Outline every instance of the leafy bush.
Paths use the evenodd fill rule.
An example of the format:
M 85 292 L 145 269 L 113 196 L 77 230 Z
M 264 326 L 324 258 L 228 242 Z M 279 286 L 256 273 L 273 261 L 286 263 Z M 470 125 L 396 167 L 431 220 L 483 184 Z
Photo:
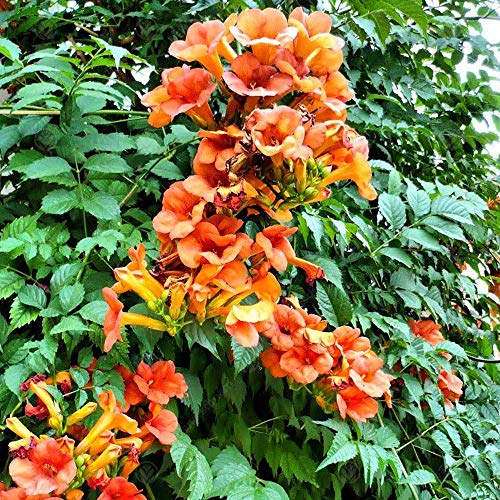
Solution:
M 155 284 L 135 288 L 144 300 L 122 295 L 127 312 L 115 311 L 114 336 L 119 313 L 131 323 L 110 346 L 110 314 L 101 292 L 114 284 L 113 271 L 122 269 L 130 251 L 140 269 L 143 242 L 153 279 L 162 284 L 167 241 L 163 238 L 161 253 L 153 223 L 169 186 L 188 177 L 200 143 L 197 126 L 184 115 L 159 130 L 150 126 L 141 98 L 160 84 L 159 71 L 179 65 L 174 57 L 165 57 L 173 40 L 182 40 L 193 21 L 222 20 L 249 7 L 277 7 L 271 2 L 112 2 L 88 4 L 36 1 L 0 5 L 0 86 L 7 92 L 0 107 L 0 218 L 2 230 L 0 240 L 0 420 L 5 423 L 2 446 L 3 480 L 7 486 L 23 485 L 14 471 L 37 446 L 55 461 L 47 464 L 76 477 L 65 498 L 79 498 L 81 485 L 86 498 L 97 498 L 102 488 L 135 495 L 136 487 L 114 477 L 121 471 L 146 497 L 217 498 L 498 498 L 498 325 L 500 260 L 498 248 L 500 229 L 498 166 L 488 149 L 498 134 L 478 131 L 477 121 L 498 107 L 490 72 L 457 74 L 460 61 L 481 59 L 484 68 L 495 68 L 495 54 L 481 34 L 480 19 L 492 15 L 485 1 L 470 13 L 465 2 L 363 1 L 300 3 L 304 9 L 329 11 L 334 34 L 345 40 L 343 71 L 357 97 L 347 105 L 347 122 L 368 139 L 376 200 L 362 199 L 350 181 L 332 184 L 329 198 L 310 204 L 297 174 L 287 199 L 293 212 L 292 252 L 325 271 L 313 284 L 293 264 L 277 273 L 282 297 L 295 297 L 279 307 L 301 306 L 327 320 L 329 332 L 344 324 L 360 329 L 392 378 L 392 408 L 382 402 L 367 421 L 339 411 L 337 395 L 347 381 L 340 356 L 329 381 L 306 384 L 299 377 L 275 378 L 258 358 L 270 345 L 262 335 L 257 345 L 243 348 L 224 310 L 201 322 L 185 301 L 176 317 L 172 296 L 161 296 L 161 307 L 147 298 Z M 256 213 L 245 213 L 244 232 L 252 239 L 273 223 L 261 202 Z M 66 431 L 76 440 L 76 469 L 57 454 Z M 111 430 L 115 438 L 91 449 L 84 429 Z M 228 98 L 221 91 L 212 98 L 216 121 L 221 121 Z M 276 3 L 288 15 L 299 2 Z M 248 298 L 242 307 L 255 312 L 258 306 Z M 106 301 L 116 308 L 112 291 Z M 112 417 L 127 409 L 129 417 Z

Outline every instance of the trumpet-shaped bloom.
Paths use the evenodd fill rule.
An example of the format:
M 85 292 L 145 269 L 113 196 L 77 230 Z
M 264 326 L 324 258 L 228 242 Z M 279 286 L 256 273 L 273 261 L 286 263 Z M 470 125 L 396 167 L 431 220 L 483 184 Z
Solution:
M 454 402 L 458 401 L 463 392 L 463 383 L 460 378 L 456 376 L 454 370 L 450 372 L 444 371 L 446 370 L 441 370 L 438 379 L 438 386 L 442 393 L 445 399 L 445 403 L 449 406 L 452 407 Z
M 178 420 L 174 413 L 166 409 L 162 409 L 160 405 L 154 405 L 150 418 L 146 421 L 145 426 L 149 432 L 155 436 L 162 445 L 171 445 L 176 439 L 174 432 L 178 426 Z
M 109 308 L 105 316 L 103 329 L 105 337 L 104 351 L 108 353 L 116 341 L 122 341 L 120 327 L 127 325 L 135 325 L 142 326 L 159 331 L 167 331 L 167 325 L 160 321 L 146 316 L 134 313 L 123 312 L 123 303 L 118 300 L 116 292 L 112 288 L 106 287 L 101 291 L 107 303 Z
M 134 380 L 138 388 L 146 397 L 150 401 L 161 404 L 167 404 L 171 397 L 176 397 L 182 399 L 187 391 L 188 387 L 182 374 L 175 372 L 175 364 L 171 361 L 159 361 L 150 366 L 141 361 L 134 376 Z
M 394 377 L 386 374 L 380 369 L 383 365 L 382 359 L 378 358 L 375 354 L 371 353 L 371 355 L 360 356 L 353 361 L 349 374 L 355 386 L 369 396 L 374 397 L 381 397 L 384 393 L 388 393 L 390 389 L 390 384 Z
M 291 76 L 294 84 L 294 89 L 304 93 L 314 93 L 322 95 L 323 90 L 322 83 L 317 77 L 309 76 L 310 71 L 303 58 L 296 56 L 289 49 L 283 48 L 277 51 L 274 64 L 283 73 Z
M 118 499 L 123 500 L 148 500 L 135 485 L 127 481 L 124 477 L 119 476 L 111 478 L 106 486 L 97 500 L 114 500 Z
M 246 126 L 257 149 L 263 154 L 272 158 L 273 162 L 278 165 L 282 164 L 283 159 L 309 159 L 312 155 L 312 150 L 322 144 L 325 138 L 326 126 L 322 123 L 314 125 L 299 112 L 287 106 L 279 106 L 272 109 L 256 109 L 247 120 Z
M 328 373 L 332 367 L 334 361 L 329 353 L 321 349 L 317 349 L 311 345 L 303 347 L 294 347 L 283 354 L 280 359 L 280 367 L 289 374 L 297 383 L 308 384 L 317 379 L 319 375 Z
M 197 224 L 202 220 L 206 203 L 206 201 L 197 196 L 193 195 L 186 190 L 184 186 L 184 182 L 179 181 L 171 185 L 165 192 L 163 198 L 162 210 L 153 218 L 153 228 L 159 233 L 165 234 L 171 239 L 183 238 L 192 232 Z
M 353 180 L 358 187 L 359 194 L 366 199 L 371 200 L 375 199 L 377 195 L 376 191 L 370 183 L 372 176 L 371 168 L 363 154 L 359 153 L 355 153 L 352 161 L 334 170 L 329 174 L 325 178 L 318 186 L 324 187 L 334 182 L 337 182 L 343 180 Z
M 263 366 L 269 370 L 272 376 L 276 378 L 280 378 L 284 377 L 288 375 L 287 371 L 282 369 L 280 364 L 280 360 L 283 354 L 283 352 L 273 348 L 269 348 L 264 351 L 260 354 L 260 358 Z
M 206 220 L 199 223 L 193 232 L 183 239 L 179 240 L 178 247 L 179 257 L 184 265 L 191 268 L 195 268 L 202 264 L 206 263 L 219 265 L 228 263 L 234 260 L 241 254 L 243 258 L 247 257 L 249 253 L 251 245 L 251 239 L 246 235 L 242 233 L 237 233 L 243 222 L 234 218 L 222 215 L 215 215 Z
M 193 69 L 186 65 L 180 67 L 170 68 L 162 72 L 162 85 L 145 95 L 141 100 L 142 104 L 153 109 L 148 121 L 153 126 L 158 127 L 166 125 L 176 116 L 181 113 L 186 113 L 197 123 L 203 127 L 212 127 L 215 123 L 213 116 L 207 102 L 210 95 L 216 87 L 209 72 L 200 68 Z
M 348 415 L 355 420 L 359 422 L 365 422 L 370 418 L 374 417 L 378 410 L 378 402 L 356 387 L 352 386 L 342 390 L 337 395 L 337 403 L 340 414 L 343 419 Z
M 278 73 L 273 66 L 261 64 L 258 58 L 250 52 L 246 52 L 238 57 L 231 63 L 232 72 L 224 72 L 223 79 L 229 88 L 238 95 L 261 97 L 282 95 L 288 92 L 292 85 L 293 80 L 289 75 Z
M 288 45 L 297 35 L 297 28 L 289 27 L 285 16 L 278 9 L 268 8 L 263 10 L 257 9 L 249 9 L 244 11 L 239 15 L 235 26 L 229 28 L 235 39 L 243 45 L 252 47 L 252 51 L 258 58 L 262 64 L 273 64 L 274 56 L 279 47 Z
M 61 440 L 56 440 L 52 438 L 47 438 L 28 450 L 26 458 L 15 457 L 9 466 L 9 473 L 17 485 L 25 490 L 28 495 L 36 495 L 54 493 L 59 494 L 63 493 L 67 488 L 76 475 L 77 469 L 72 454 L 66 452 L 61 449 L 62 444 Z
M 244 133 L 237 127 L 233 125 L 224 130 L 214 131 L 204 131 L 197 134 L 202 138 L 193 162 L 193 169 L 196 174 L 209 178 L 214 177 L 214 182 L 210 182 L 216 186 L 218 181 L 225 185 L 227 177 L 226 168 L 231 159 L 236 155 L 235 150 L 236 143 L 244 138 Z
M 215 20 L 211 20 L 203 23 L 196 22 L 189 27 L 184 41 L 175 41 L 170 45 L 169 50 L 170 55 L 187 62 L 198 61 L 219 80 L 223 71 L 221 62 L 217 51 L 219 44 L 226 33 L 226 27 L 221 21 Z
M 435 346 L 441 342 L 445 341 L 444 337 L 440 331 L 441 325 L 437 324 L 431 320 L 409 320 L 408 322 L 409 326 L 415 337 L 420 337 L 427 341 L 433 346 Z

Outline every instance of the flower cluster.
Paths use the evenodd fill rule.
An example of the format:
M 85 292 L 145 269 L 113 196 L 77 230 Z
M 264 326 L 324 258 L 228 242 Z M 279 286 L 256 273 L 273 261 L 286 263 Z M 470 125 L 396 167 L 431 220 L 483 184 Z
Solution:
M 286 377 L 302 385 L 315 383 L 325 391 L 338 393 L 336 406 L 344 419 L 348 415 L 361 421 L 373 416 L 379 406 L 373 398 L 385 395 L 390 404 L 390 377 L 381 371 L 382 361 L 372 352 L 368 339 L 358 339 L 360 331 L 344 327 L 328 333 L 326 321 L 303 310 L 295 297 L 283 297 L 276 274 L 293 265 L 302 268 L 308 285 L 325 276 L 321 268 L 296 256 L 289 239 L 298 229 L 284 224 L 292 219 L 291 208 L 329 197 L 328 185 L 339 180 L 353 179 L 361 195 L 371 200 L 377 195 L 371 185 L 367 141 L 344 123 L 346 116 L 345 102 L 354 96 L 338 69 L 342 62 L 342 41 L 330 34 L 330 16 L 317 12 L 307 15 L 299 7 L 287 18 L 276 9 L 251 9 L 225 20 L 192 24 L 184 41 L 173 42 L 169 53 L 183 61 L 200 63 L 203 68 L 184 65 L 163 71 L 161 85 L 143 97 L 143 103 L 151 108 L 149 123 L 157 128 L 166 125 L 179 113 L 185 113 L 204 130 L 198 133 L 201 140 L 193 162 L 194 175 L 171 185 L 164 193 L 161 211 L 152 219 L 160 244 L 160 258 L 148 270 L 144 244 L 130 250 L 130 264 L 114 270 L 116 284 L 102 291 L 109 307 L 104 324 L 105 352 L 121 339 L 120 327 L 131 323 L 174 335 L 189 323 L 215 319 L 242 347 L 257 347 L 262 336 L 270 340 L 272 347 L 261 354 L 262 363 L 276 377 Z M 132 290 L 145 301 L 153 317 L 124 312 L 118 295 Z M 269 217 L 273 222 L 251 236 L 245 232 L 244 220 L 252 217 L 261 223 Z M 235 41 L 250 49 L 238 55 L 230 44 Z M 219 89 L 219 107 L 215 110 L 208 99 Z
M 126 479 L 140 464 L 139 457 L 156 442 L 161 446 L 167 447 L 175 441 L 174 432 L 178 425 L 176 415 L 163 407 L 172 397 L 183 398 L 188 390 L 183 375 L 175 372 L 175 365 L 170 361 L 159 361 L 150 366 L 142 361 L 134 373 L 121 366 L 115 367 L 125 381 L 125 405 L 119 404 L 112 390 L 101 392 L 98 396 L 98 403 L 89 402 L 69 415 L 65 415 L 51 393 L 49 385 L 55 382 L 38 374 L 22 384 L 20 388 L 26 401 L 25 414 L 45 423 L 42 433 L 35 435 L 17 416 L 6 419 L 6 427 L 21 439 L 9 442 L 9 449 L 13 457 L 9 465 L 9 475 L 17 486 L 7 489 L 5 485 L 0 484 L 0 499 L 39 499 L 48 498 L 55 499 L 80 500 L 84 494 L 80 488 L 86 483 L 90 488 L 102 490 L 98 500 L 121 498 L 145 499 L 138 489 Z M 71 380 L 66 372 L 61 372 L 55 380 L 60 389 L 71 388 Z M 36 407 L 27 399 L 36 395 Z M 92 425 L 85 425 L 88 417 Z M 88 384 L 85 389 L 93 388 Z
M 462 389 L 463 383 L 459 377 L 455 375 L 455 370 L 447 371 L 440 366 L 437 384 L 444 397 L 446 405 L 452 407 L 454 402 L 458 401 L 463 392 Z M 439 343 L 444 342 L 445 339 L 441 332 L 441 325 L 435 323 L 431 320 L 409 320 L 409 326 L 415 337 L 420 337 L 429 343 L 434 347 L 439 347 Z M 418 370 L 417 375 L 423 382 L 430 377 L 425 370 Z M 449 362 L 453 357 L 448 353 L 440 351 L 440 355 Z

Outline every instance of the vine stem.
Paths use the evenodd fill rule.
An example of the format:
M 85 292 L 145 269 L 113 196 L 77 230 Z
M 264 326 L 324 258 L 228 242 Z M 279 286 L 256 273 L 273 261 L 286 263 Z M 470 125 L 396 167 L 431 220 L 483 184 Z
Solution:
M 401 464 L 403 476 L 407 479 L 409 475 L 400 457 L 399 456 L 398 452 L 394 447 L 390 449 L 396 456 Z M 408 485 L 411 491 L 412 495 L 415 500 L 419 500 L 419 496 L 413 484 L 408 483 Z M 385 426 L 381 417 L 379 413 L 377 413 L 377 415 L 379 422 L 382 427 L 386 427 Z
M 444 423 L 449 420 L 449 417 L 447 417 L 442 420 L 434 424 L 415 437 L 398 448 L 395 450 L 398 452 L 405 448 L 407 446 L 411 444 L 422 437 L 433 429 Z
M 58 116 L 61 114 L 61 110 L 31 109 L 26 109 L 14 110 L 9 107 L 2 107 L 0 110 L 0 115 L 29 115 L 52 116 Z M 137 115 L 146 117 L 150 114 L 146 111 L 116 110 L 100 110 L 89 113 L 89 115 Z

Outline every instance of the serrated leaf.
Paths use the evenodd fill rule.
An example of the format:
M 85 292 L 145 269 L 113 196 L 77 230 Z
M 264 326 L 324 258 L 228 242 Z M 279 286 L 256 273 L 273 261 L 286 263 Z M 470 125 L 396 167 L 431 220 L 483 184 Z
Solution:
M 20 48 L 10 40 L 4 37 L 0 37 L 0 54 L 2 54 L 12 61 L 19 61 L 20 55 Z
M 382 193 L 379 197 L 379 211 L 393 229 L 397 230 L 404 226 L 406 219 L 406 209 L 404 204 L 398 196 L 385 193 Z
M 413 263 L 412 259 L 411 259 L 410 255 L 403 250 L 399 248 L 391 247 L 383 247 L 377 252 L 401 263 L 402 263 L 408 267 L 412 267 Z
M 375 477 L 380 468 L 379 459 L 377 454 L 374 450 L 373 446 L 362 443 L 357 443 L 359 454 L 363 467 L 364 480 L 367 485 L 371 486 Z
M 182 398 L 182 402 L 192 409 L 195 419 L 196 423 L 198 426 L 199 414 L 203 399 L 203 388 L 198 377 L 184 370 L 177 370 L 183 374 L 185 379 L 188 386 L 187 397 Z
M 214 478 L 213 488 L 210 495 L 212 497 L 228 495 L 230 493 L 240 485 L 244 485 L 253 486 L 256 479 L 256 474 L 246 459 L 233 445 L 225 449 L 217 456 L 212 464 L 212 471 Z
M 99 191 L 94 193 L 89 197 L 83 197 L 83 206 L 84 210 L 99 219 L 108 220 L 112 220 L 119 219 L 120 215 L 120 208 L 115 198 L 111 194 Z
M 12 303 L 9 313 L 11 324 L 12 329 L 21 327 L 32 322 L 39 316 L 40 312 L 39 310 L 29 306 L 22 304 L 17 297 L 16 297 Z
M 467 353 L 459 344 L 446 340 L 436 345 L 436 350 L 441 351 L 445 351 L 459 358 L 466 359 L 467 357 Z
M 62 158 L 58 157 L 46 157 L 35 161 L 28 166 L 25 171 L 25 176 L 30 179 L 50 179 L 62 174 L 71 174 L 72 170 L 68 162 Z
M 184 175 L 177 165 L 165 158 L 163 158 L 153 167 L 152 172 L 159 177 L 164 179 L 171 180 L 177 180 L 184 179 Z M 150 160 L 155 163 L 158 160 Z M 145 164 L 145 168 L 147 168 L 149 164 Z
M 70 331 L 77 331 L 81 332 L 85 331 L 89 331 L 92 329 L 84 324 L 78 317 L 74 316 L 67 316 L 62 318 L 62 320 L 50 330 L 50 333 L 54 335 L 65 332 Z
M 326 320 L 333 326 L 337 327 L 348 324 L 351 321 L 353 312 L 351 304 L 345 292 L 342 290 L 332 285 L 325 285 L 320 282 L 316 282 L 316 298 L 321 311 Z
M 62 189 L 49 192 L 43 199 L 41 207 L 44 212 L 51 214 L 55 214 L 59 215 L 67 212 L 79 206 L 79 201 L 75 192 Z
M 440 252 L 444 251 L 437 239 L 425 230 L 416 228 L 408 228 L 403 231 L 402 235 L 406 238 L 415 243 L 422 246 L 424 249 L 433 250 Z
M 400 374 L 400 378 L 402 378 L 404 382 L 404 385 L 412 397 L 418 402 L 424 394 L 424 391 L 421 384 L 417 378 L 409 374 L 402 373 L 404 374 Z
M 414 213 L 415 218 L 417 219 L 426 214 L 429 213 L 431 206 L 431 201 L 428 195 L 425 191 L 421 190 L 417 190 L 414 184 L 410 183 L 409 182 L 408 187 L 406 194 L 408 202 Z
M 200 500 L 206 497 L 212 489 L 213 483 L 212 473 L 209 465 L 204 455 L 191 442 L 190 438 L 185 434 L 180 431 L 176 431 L 177 440 L 171 445 L 170 455 L 175 465 L 178 476 L 185 480 L 189 480 L 188 492 L 189 490 L 188 500 Z
M 53 274 L 50 281 L 50 287 L 52 292 L 57 292 L 63 287 L 67 285 L 76 277 L 82 266 L 80 263 L 69 263 L 63 265 L 56 270 Z
M 221 359 L 217 351 L 217 339 L 218 337 L 213 320 L 207 320 L 201 325 L 196 322 L 189 324 L 184 327 L 184 332 L 188 341 L 189 349 L 196 343 L 197 343 L 211 352 L 217 359 Z
M 0 241 L 0 253 L 8 253 L 21 247 L 25 244 L 24 242 L 16 238 L 15 238 L 9 237 L 11 238 L 7 238 Z
M 438 216 L 428 216 L 421 222 L 441 234 L 454 239 L 460 240 L 465 242 L 466 240 L 463 232 L 461 228 L 456 224 L 452 222 L 446 220 Z
M 418 469 L 411 472 L 408 477 L 401 480 L 400 483 L 407 484 L 422 485 L 437 482 L 435 475 L 431 472 L 427 470 L 423 469 Z
M 88 139 L 92 141 L 93 149 L 101 151 L 116 152 L 121 152 L 128 149 L 133 149 L 135 145 L 134 140 L 130 137 L 122 133 L 111 133 L 109 134 L 99 134 L 93 135 Z
M 395 448 L 399 447 L 399 441 L 395 433 L 388 427 L 383 426 L 377 429 L 375 436 L 373 440 L 374 444 L 379 446 L 383 448 Z
M 118 173 L 125 173 L 129 174 L 132 173 L 132 169 L 123 158 L 113 154 L 101 153 L 103 154 L 97 154 L 92 156 L 84 163 L 83 168 L 90 171 L 115 174 Z
M 449 218 L 454 221 L 459 221 L 468 224 L 473 224 L 466 206 L 455 199 L 445 196 L 439 196 L 432 201 L 431 210 L 431 214 L 438 215 Z
M 101 300 L 97 300 L 88 303 L 83 306 L 78 312 L 81 317 L 87 320 L 95 323 L 102 326 L 104 322 L 104 317 L 108 308 L 107 302 Z
M 14 293 L 20 288 L 24 285 L 24 279 L 18 274 L 14 272 L 4 269 L 0 269 L 0 299 L 4 299 L 7 298 Z
M 45 307 L 47 301 L 47 297 L 44 291 L 39 287 L 35 285 L 26 285 L 18 291 L 18 295 L 19 301 L 23 304 L 41 309 Z
M 21 392 L 20 389 L 20 385 L 28 378 L 32 371 L 30 368 L 23 364 L 17 364 L 13 365 L 6 369 L 4 376 L 3 383 L 7 386 L 10 391 L 19 396 Z
M 470 472 L 460 467 L 452 467 L 450 471 L 452 477 L 455 482 L 458 486 L 461 496 L 465 499 L 472 498 L 474 491 L 476 482 Z
M 248 366 L 252 364 L 255 360 L 259 358 L 259 354 L 263 351 L 264 347 L 263 343 L 261 341 L 256 347 L 250 348 L 246 348 L 242 346 L 231 336 L 231 348 L 233 352 L 234 358 L 234 366 L 236 375 L 246 368 Z
M 69 285 L 61 289 L 58 296 L 62 309 L 66 312 L 70 312 L 78 306 L 83 300 L 85 293 L 84 286 L 80 283 L 76 283 L 72 285 Z
M 357 456 L 358 450 L 356 443 L 350 440 L 348 435 L 341 432 L 338 432 L 335 436 L 324 460 L 319 465 L 316 470 L 321 470 L 329 465 L 346 461 L 351 460 Z
M 337 265 L 332 258 L 325 257 L 311 252 L 302 252 L 301 257 L 308 261 L 321 267 L 325 273 L 324 279 L 329 282 L 333 284 L 338 288 L 343 289 L 342 278 L 342 274 L 340 270 Z

